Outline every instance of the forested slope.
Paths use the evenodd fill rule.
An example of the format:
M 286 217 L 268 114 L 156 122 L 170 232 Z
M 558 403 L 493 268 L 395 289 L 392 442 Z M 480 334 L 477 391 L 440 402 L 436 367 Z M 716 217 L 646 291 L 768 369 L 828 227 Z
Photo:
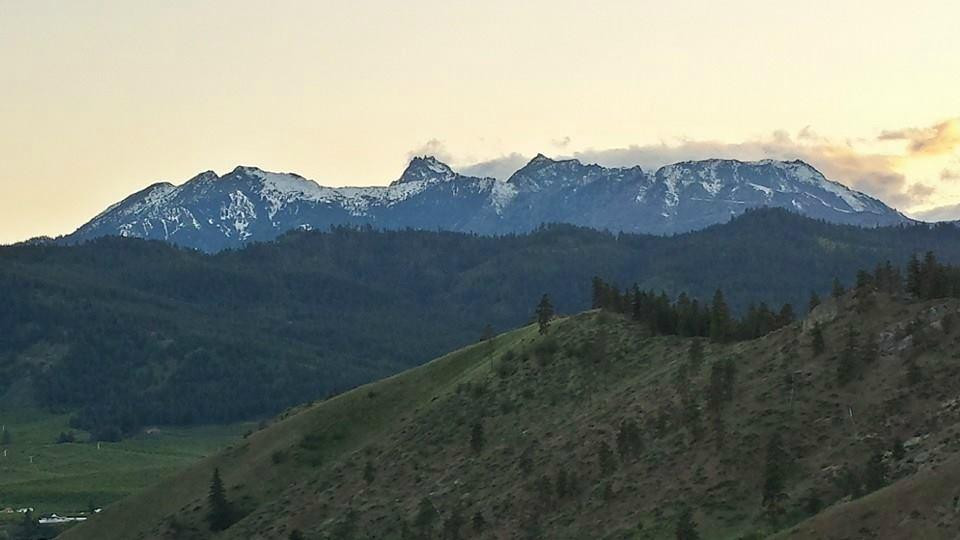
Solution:
M 858 270 L 889 260 L 901 265 L 912 253 L 935 249 L 944 261 L 960 261 L 960 232 L 954 227 L 911 226 L 871 229 L 826 224 L 777 210 L 759 210 L 702 231 L 671 237 L 618 235 L 567 226 L 545 227 L 529 235 L 489 237 L 443 232 L 352 230 L 292 233 L 276 241 L 209 256 L 160 243 L 108 237 L 70 248 L 31 244 L 0 249 L 0 386 L 28 377 L 38 402 L 52 410 L 76 412 L 75 425 L 111 439 L 150 423 L 220 422 L 272 414 L 291 405 L 320 398 L 393 373 L 477 340 L 488 323 L 498 332 L 527 322 L 540 295 L 549 292 L 561 314 L 589 308 L 593 275 L 623 287 L 636 283 L 644 289 L 663 290 L 672 297 L 683 291 L 704 305 L 721 286 L 733 311 L 745 312 L 750 303 L 793 304 L 795 313 L 803 314 L 811 289 L 826 297 L 835 276 L 849 285 Z

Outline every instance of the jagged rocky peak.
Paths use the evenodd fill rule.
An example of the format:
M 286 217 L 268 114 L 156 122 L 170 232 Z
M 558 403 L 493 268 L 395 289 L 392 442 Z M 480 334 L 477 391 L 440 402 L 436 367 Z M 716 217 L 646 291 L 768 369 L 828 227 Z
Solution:
M 579 163 L 574 160 L 562 161 L 558 161 L 550 158 L 539 152 L 534 158 L 530 160 L 527 164 L 515 172 L 508 178 L 507 182 L 522 190 L 540 190 L 561 175 L 561 171 L 556 170 L 553 166 L 562 163 Z
M 538 154 L 523 167 L 514 173 L 507 181 L 516 188 L 523 191 L 540 191 L 553 189 L 562 189 L 586 185 L 598 181 L 609 181 L 618 182 L 626 180 L 635 180 L 641 178 L 644 173 L 639 166 L 627 168 L 609 168 L 596 164 L 585 164 L 575 158 L 561 159 L 552 159 L 542 154 Z
M 526 169 L 547 166 L 557 162 L 541 153 L 538 153 L 534 158 L 533 157 L 524 168 Z
M 393 185 L 411 182 L 430 180 L 437 181 L 445 181 L 454 179 L 459 175 L 450 168 L 450 167 L 433 156 L 416 156 L 410 162 L 402 174 L 400 178 L 392 183 Z

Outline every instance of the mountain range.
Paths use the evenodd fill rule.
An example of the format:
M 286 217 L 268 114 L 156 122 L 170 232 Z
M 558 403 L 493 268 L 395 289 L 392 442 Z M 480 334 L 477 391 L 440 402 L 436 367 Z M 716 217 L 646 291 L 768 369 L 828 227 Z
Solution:
M 109 235 L 161 240 L 210 252 L 273 239 L 292 229 L 326 229 L 334 225 L 369 225 L 376 228 L 444 230 L 492 235 L 528 232 L 545 223 L 566 223 L 611 231 L 667 235 L 690 231 L 725 222 L 749 208 L 778 207 L 830 222 L 871 227 L 912 222 L 909 218 L 878 200 L 833 181 L 803 161 L 761 161 L 711 160 L 680 162 L 647 172 L 639 167 L 609 168 L 572 159 L 555 160 L 539 154 L 505 181 L 462 175 L 432 156 L 414 157 L 398 179 L 384 187 L 324 187 L 297 174 L 267 172 L 255 167 L 239 167 L 222 176 L 207 170 L 179 186 L 158 182 L 113 205 L 62 240 L 69 244 Z

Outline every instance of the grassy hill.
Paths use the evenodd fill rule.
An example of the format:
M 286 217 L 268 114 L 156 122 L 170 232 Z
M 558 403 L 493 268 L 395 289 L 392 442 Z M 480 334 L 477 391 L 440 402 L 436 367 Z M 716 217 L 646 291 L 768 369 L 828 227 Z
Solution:
M 642 326 L 612 313 L 590 312 L 554 321 L 545 337 L 529 326 L 458 351 L 404 373 L 292 411 L 219 454 L 135 496 L 123 500 L 62 536 L 67 539 L 152 538 L 491 538 L 673 538 L 677 519 L 689 509 L 703 539 L 759 538 L 779 533 L 785 538 L 887 538 L 884 527 L 898 526 L 903 538 L 953 538 L 957 533 L 952 514 L 956 499 L 954 454 L 960 441 L 960 388 L 956 299 L 911 303 L 876 293 L 823 303 L 808 318 L 756 340 L 724 345 L 705 343 L 702 362 L 690 353 L 693 339 L 650 336 Z M 221 472 L 238 520 L 224 532 L 212 534 L 206 525 L 207 493 L 215 467 Z M 761 504 L 773 454 L 783 483 L 773 504 Z M 912 493 L 917 512 L 890 511 L 902 495 Z M 815 328 L 821 328 L 826 349 L 818 355 L 813 347 Z

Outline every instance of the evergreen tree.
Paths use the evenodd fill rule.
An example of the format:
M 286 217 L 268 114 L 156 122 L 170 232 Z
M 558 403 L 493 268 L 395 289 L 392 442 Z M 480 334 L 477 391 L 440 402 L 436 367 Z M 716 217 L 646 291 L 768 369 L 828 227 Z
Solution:
M 726 424 L 721 412 L 717 411 L 712 415 L 712 423 L 715 437 L 714 441 L 716 450 L 719 451 L 724 448 L 726 437 Z
M 900 461 L 905 457 L 906 453 L 905 447 L 901 438 L 896 438 L 893 443 L 892 448 L 892 456 L 894 460 Z
M 364 471 L 364 480 L 368 485 L 373 483 L 375 479 L 376 473 L 375 467 L 371 461 L 367 460 L 365 464 Z
M 868 365 L 876 361 L 879 355 L 879 347 L 876 335 L 874 334 L 869 334 L 866 339 L 861 350 L 860 359 L 860 363 L 863 365 Z
M 885 486 L 887 482 L 887 467 L 883 459 L 882 453 L 876 452 L 871 457 L 867 463 L 864 472 L 864 479 L 867 492 L 873 492 Z
M 689 375 L 689 363 L 681 362 L 678 367 L 675 373 L 675 378 L 674 382 L 676 387 L 676 391 L 681 394 L 686 394 L 688 391 L 690 382 Z
M 616 461 L 613 453 L 606 441 L 601 441 L 598 447 L 598 462 L 600 471 L 600 475 L 604 477 L 607 476 L 616 470 Z
M 915 296 L 922 298 L 921 291 L 921 266 L 916 254 L 912 254 L 907 266 L 907 279 L 906 288 L 907 292 Z
M 832 294 L 833 298 L 838 299 L 844 295 L 846 291 L 842 284 L 838 278 L 834 278 L 832 288 Z
M 27 511 L 22 517 L 17 527 L 14 531 L 13 539 L 18 539 L 33 540 L 41 529 L 38 520 L 33 515 L 33 511 Z
M 846 345 L 841 353 L 837 370 L 837 377 L 838 383 L 842 386 L 852 381 L 858 371 L 856 338 L 851 324 L 847 330 L 847 340 Z
M 480 453 L 484 447 L 485 441 L 483 422 L 478 420 L 472 424 L 471 429 L 470 443 L 471 447 L 475 453 Z
M 713 302 L 710 308 L 710 337 L 713 342 L 727 342 L 730 336 L 730 318 L 729 309 L 725 301 L 722 291 L 718 288 L 714 295 Z
M 684 395 L 682 406 L 683 410 L 682 413 L 685 424 L 693 436 L 694 440 L 698 440 L 702 438 L 703 432 L 700 409 L 697 402 L 696 398 L 689 393 Z
M 774 433 L 768 443 L 764 471 L 763 497 L 762 505 L 770 515 L 777 515 L 783 512 L 782 503 L 786 497 L 785 488 L 787 460 L 787 454 L 784 448 L 780 433 Z
M 899 293 L 903 286 L 899 268 L 894 267 L 888 259 L 882 266 L 877 279 L 882 290 L 890 294 Z
M 821 304 L 821 300 L 818 294 L 814 291 L 812 291 L 810 297 L 808 305 L 808 313 L 813 311 L 814 308 Z
M 472 527 L 475 532 L 480 533 L 486 528 L 487 524 L 485 517 L 481 511 L 477 511 L 473 516 L 471 520 Z
M 339 540 L 352 540 L 356 537 L 358 526 L 358 514 L 356 510 L 349 508 L 346 514 L 335 525 L 331 535 Z
M 813 356 L 820 356 L 825 350 L 825 342 L 822 327 L 818 320 L 811 331 Z
M 676 327 L 676 333 L 684 337 L 688 337 L 697 335 L 697 322 L 694 317 L 693 305 L 686 293 L 681 293 L 677 300 L 675 307 Z
M 445 540 L 461 540 L 461 530 L 464 524 L 464 520 L 461 514 L 460 508 L 455 506 L 448 517 L 445 520 L 443 524 L 443 536 Z
M 725 401 L 729 402 L 733 400 L 736 380 L 736 363 L 729 357 L 722 360 L 721 359 L 723 388 L 723 396 Z
M 438 516 L 438 512 L 428 497 L 423 497 L 418 506 L 418 510 L 414 520 L 414 524 L 420 532 L 422 536 L 428 536 L 432 530 L 434 523 Z
M 594 276 L 591 281 L 592 297 L 592 301 L 591 305 L 592 309 L 599 309 L 604 307 L 605 293 L 605 284 L 600 277 Z
M 919 296 L 924 299 L 928 299 L 937 298 L 943 296 L 940 276 L 941 276 L 940 266 L 933 252 L 928 250 L 925 255 L 922 263 L 920 273 Z
M 645 311 L 645 294 L 641 292 L 639 286 L 635 284 L 631 300 L 631 316 L 634 321 L 641 321 L 644 319 Z
M 700 339 L 691 339 L 689 345 L 687 357 L 691 370 L 694 374 L 698 373 L 702 365 L 704 358 L 703 344 Z
M 862 269 L 857 272 L 856 277 L 856 288 L 858 293 L 865 292 L 871 289 L 874 285 L 873 278 L 870 273 Z
M 907 362 L 907 372 L 906 376 L 907 382 L 910 386 L 916 385 L 923 381 L 924 377 L 922 370 L 914 358 L 910 358 Z
M 554 481 L 557 498 L 562 499 L 567 497 L 570 493 L 569 479 L 566 470 L 561 468 L 561 469 L 557 471 L 555 483 Z
M 696 523 L 693 519 L 693 511 L 688 507 L 684 507 L 678 515 L 675 524 L 675 536 L 676 540 L 699 540 L 700 538 Z
M 215 468 L 212 477 L 208 495 L 208 509 L 207 520 L 210 530 L 215 531 L 221 531 L 226 529 L 233 523 L 233 512 L 232 507 L 227 498 L 225 489 L 218 468 Z
M 540 334 L 544 334 L 547 332 L 550 322 L 554 315 L 554 309 L 552 304 L 548 295 L 544 293 L 536 309 L 536 313 Z
M 642 451 L 643 446 L 641 430 L 635 421 L 631 419 L 626 419 L 621 422 L 616 438 L 617 449 L 622 461 L 626 461 L 636 459 Z
M 782 307 L 780 311 L 777 316 L 776 327 L 782 327 L 788 325 L 794 322 L 795 318 L 793 307 L 790 303 L 785 303 Z M 769 329 L 773 331 L 773 328 Z
M 481 337 L 481 341 L 488 342 L 492 341 L 495 336 L 494 328 L 489 323 L 484 326 L 483 332 Z

